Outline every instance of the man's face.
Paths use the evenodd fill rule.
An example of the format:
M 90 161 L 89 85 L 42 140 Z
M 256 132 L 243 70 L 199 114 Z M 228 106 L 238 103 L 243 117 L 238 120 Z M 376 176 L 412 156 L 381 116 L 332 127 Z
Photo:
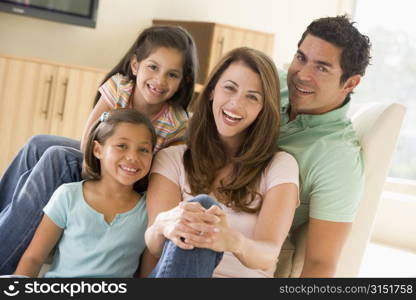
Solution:
M 303 41 L 293 59 L 288 71 L 287 81 L 289 89 L 289 96 L 291 107 L 290 119 L 294 119 L 298 114 L 322 114 L 337 108 L 341 105 L 346 97 L 360 81 L 360 75 L 354 75 L 341 84 L 340 79 L 342 75 L 342 70 L 340 65 L 342 49 L 324 40 L 309 34 L 308 34 Z

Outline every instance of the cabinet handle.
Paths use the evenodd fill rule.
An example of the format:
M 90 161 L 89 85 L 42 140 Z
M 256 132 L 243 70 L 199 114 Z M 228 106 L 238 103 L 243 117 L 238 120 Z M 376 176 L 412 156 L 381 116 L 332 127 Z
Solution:
M 224 40 L 224 36 L 221 36 L 221 37 L 218 42 L 219 46 L 219 50 L 217 51 L 219 51 L 217 59 L 218 62 L 220 60 L 223 55 Z
M 44 114 L 46 119 L 48 118 L 48 114 L 50 101 L 52 88 L 53 79 L 53 75 L 52 74 L 48 80 L 46 80 L 46 84 L 50 87 L 48 87 L 48 92 L 46 104 L 42 110 L 42 114 Z
M 65 108 L 67 93 L 68 84 L 69 80 L 67 77 L 66 79 L 63 83 L 64 88 L 63 99 L 60 112 L 58 112 L 58 115 L 60 116 L 61 122 L 63 119 Z

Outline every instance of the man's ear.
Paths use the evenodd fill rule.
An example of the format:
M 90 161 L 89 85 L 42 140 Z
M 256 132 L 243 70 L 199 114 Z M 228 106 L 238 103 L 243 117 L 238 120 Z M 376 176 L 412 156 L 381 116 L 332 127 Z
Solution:
M 103 147 L 98 141 L 94 140 L 93 150 L 93 154 L 97 159 L 101 159 L 102 157 Z
M 361 75 L 357 74 L 356 74 L 347 79 L 347 80 L 344 84 L 344 89 L 345 89 L 347 93 L 351 93 L 360 82 L 361 78 Z
M 130 60 L 130 67 L 134 76 L 136 76 L 139 66 L 139 63 L 135 55 L 134 54 Z

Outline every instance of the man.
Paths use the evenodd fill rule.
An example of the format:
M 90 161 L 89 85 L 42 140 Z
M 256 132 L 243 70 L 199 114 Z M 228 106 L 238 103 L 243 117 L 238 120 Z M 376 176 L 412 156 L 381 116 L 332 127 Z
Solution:
M 360 81 L 370 60 L 370 43 L 368 37 L 360 33 L 345 15 L 314 20 L 307 28 L 298 44 L 298 49 L 289 68 L 287 76 L 287 89 L 282 91 L 282 124 L 278 143 L 281 148 L 295 156 L 300 167 L 300 206 L 296 212 L 292 230 L 309 221 L 308 227 L 305 259 L 301 277 L 330 277 L 334 276 L 338 259 L 350 229 L 361 195 L 364 169 L 360 145 L 350 122 L 346 117 L 351 94 Z M 283 75 L 280 83 L 286 82 Z M 286 100 L 288 91 L 289 104 Z

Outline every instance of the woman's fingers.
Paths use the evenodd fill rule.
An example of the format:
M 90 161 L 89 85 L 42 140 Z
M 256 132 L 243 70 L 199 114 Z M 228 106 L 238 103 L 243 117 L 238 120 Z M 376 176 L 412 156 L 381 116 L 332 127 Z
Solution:
M 197 202 L 193 202 L 183 201 L 179 203 L 179 207 L 183 208 L 185 210 L 195 212 L 205 212 L 206 209 L 199 203 Z
M 207 208 L 206 213 L 214 215 L 220 217 L 224 215 L 225 214 L 223 210 L 219 207 L 217 205 L 212 205 L 208 210 Z
M 175 245 L 182 249 L 187 250 L 191 250 L 195 247 L 192 244 L 184 242 L 187 240 L 182 238 L 178 236 L 179 237 L 175 237 L 171 239 L 170 239 Z
M 219 229 L 217 227 L 217 226 L 204 223 L 198 223 L 190 222 L 186 224 L 186 225 L 194 230 L 199 233 L 200 232 L 214 233 L 219 231 Z
M 220 222 L 221 219 L 217 216 L 216 215 L 204 212 L 194 212 L 183 210 L 181 213 L 181 218 L 187 221 L 192 223 L 196 223 L 201 222 L 209 224 L 214 224 Z
M 195 234 L 186 233 L 183 237 L 185 241 L 185 243 L 191 244 L 194 246 L 197 244 L 203 244 L 207 243 L 208 244 L 212 242 L 212 235 L 211 233 L 203 232 L 199 232 Z

